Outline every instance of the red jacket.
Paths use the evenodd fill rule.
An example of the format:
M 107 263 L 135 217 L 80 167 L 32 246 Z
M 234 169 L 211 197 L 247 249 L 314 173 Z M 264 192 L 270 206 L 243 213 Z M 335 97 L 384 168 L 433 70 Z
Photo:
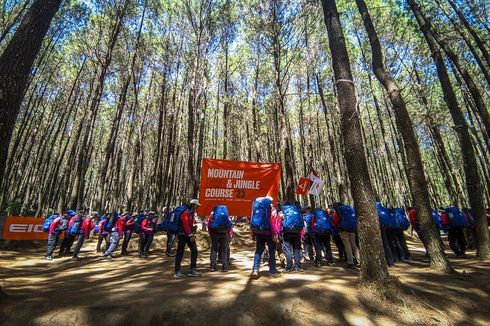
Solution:
M 119 236 L 122 236 L 124 229 L 124 228 L 126 224 L 126 218 L 121 216 L 116 222 L 114 226 L 113 231 L 117 231 L 119 234 Z
M 209 234 L 211 235 L 212 233 L 212 231 L 210 227 L 212 220 L 213 222 L 214 216 L 214 212 L 211 212 L 211 214 L 208 220 L 207 221 L 207 229 Z M 233 237 L 233 222 L 227 232 L 227 234 L 231 237 Z
M 77 219 L 82 218 L 77 215 L 75 215 L 70 218 L 68 223 L 68 227 L 65 232 L 66 232 L 66 236 L 67 234 L 68 236 L 70 229 Z M 72 234 L 71 236 L 73 236 Z
M 152 219 L 148 218 L 144 218 L 140 226 L 141 231 L 146 234 L 153 234 L 154 232 L 153 224 Z
M 338 229 L 339 229 L 340 222 L 340 218 L 338 214 L 335 212 L 331 213 L 329 214 L 331 214 L 333 223 L 335 228 Z
M 448 226 L 450 223 L 449 219 L 445 212 L 440 212 L 441 218 L 441 222 L 443 226 Z
M 408 215 L 411 225 L 414 226 L 418 225 L 417 215 L 416 214 L 416 210 L 413 208 L 409 210 Z
M 180 217 L 182 225 L 182 229 L 181 234 L 183 234 L 189 237 L 193 235 L 193 230 L 195 221 L 194 218 L 195 213 L 189 210 L 185 210 Z
M 106 235 L 109 233 L 106 231 L 104 231 L 104 226 L 106 222 L 109 219 L 104 218 L 103 220 L 99 222 L 99 229 L 98 227 L 99 233 L 97 234 L 102 235 Z
M 63 217 L 61 216 L 57 216 L 50 225 L 49 230 L 49 234 L 51 235 L 55 235 L 59 233 L 59 231 L 55 230 L 59 227 L 62 226 L 63 222 Z
M 135 222 L 135 217 L 131 217 L 127 219 L 126 218 L 126 222 L 124 227 L 124 231 L 133 231 Z
M 89 237 L 91 231 L 95 226 L 95 224 L 92 218 L 88 217 L 86 217 L 83 221 L 81 227 L 82 232 L 83 230 L 83 234 L 87 240 Z

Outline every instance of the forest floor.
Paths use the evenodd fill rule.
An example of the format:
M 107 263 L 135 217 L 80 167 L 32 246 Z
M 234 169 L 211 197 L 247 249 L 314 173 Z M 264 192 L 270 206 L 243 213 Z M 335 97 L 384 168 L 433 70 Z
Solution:
M 36 244 L 11 243 L 0 252 L 0 325 L 128 325 L 166 324 L 171 325 L 271 325 L 402 325 L 417 324 L 450 325 L 488 325 L 490 321 L 490 262 L 482 262 L 474 259 L 475 251 L 469 251 L 467 259 L 458 259 L 448 252 L 451 262 L 460 274 L 445 277 L 429 270 L 420 243 L 409 237 L 413 261 L 390 268 L 390 274 L 399 280 L 404 293 L 400 302 L 393 304 L 371 300 L 358 286 L 358 271 L 347 270 L 344 263 L 316 268 L 310 263 L 303 263 L 304 272 L 283 274 L 278 278 L 267 277 L 267 265 L 262 268 L 261 277 L 257 280 L 249 279 L 254 248 L 247 226 L 238 226 L 232 249 L 232 269 L 227 273 L 209 271 L 209 239 L 203 231 L 199 236 L 200 251 L 198 266 L 203 275 L 197 278 L 173 279 L 173 258 L 166 257 L 163 252 L 165 235 L 156 236 L 150 258 L 140 259 L 135 254 L 110 260 L 96 256 L 94 240 L 85 244 L 80 256 L 85 258 L 76 263 L 69 258 L 58 258 L 50 262 L 43 260 L 46 243 Z M 189 258 L 187 251 L 182 268 L 187 269 Z M 136 237 L 130 245 L 134 253 L 137 245 Z

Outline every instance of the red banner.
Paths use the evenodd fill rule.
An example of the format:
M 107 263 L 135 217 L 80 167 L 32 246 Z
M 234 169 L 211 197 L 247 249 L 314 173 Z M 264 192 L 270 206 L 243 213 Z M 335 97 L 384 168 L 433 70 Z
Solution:
M 208 159 L 204 158 L 202 162 L 200 191 L 199 200 L 202 205 L 199 209 L 198 215 L 205 216 L 209 216 L 211 212 L 216 205 L 227 205 L 230 215 L 235 216 L 250 216 L 252 208 L 252 203 L 257 197 L 270 196 L 273 198 L 274 204 L 277 204 L 277 198 L 279 193 L 281 170 L 281 163 L 263 163 Z
M 42 231 L 43 218 L 17 217 L 10 216 L 6 218 L 2 239 L 7 240 L 46 240 L 49 234 Z
M 295 191 L 297 194 L 302 195 L 306 195 L 311 185 L 311 179 L 305 177 L 301 177 L 299 180 L 298 185 Z

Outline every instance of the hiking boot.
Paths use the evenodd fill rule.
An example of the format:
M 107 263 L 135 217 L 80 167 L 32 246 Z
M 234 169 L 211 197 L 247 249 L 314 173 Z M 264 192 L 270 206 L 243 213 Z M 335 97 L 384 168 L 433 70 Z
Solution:
M 171 252 L 167 252 L 166 255 L 168 257 L 175 257 L 175 254 Z
M 126 251 L 122 251 L 121 254 L 121 256 L 126 256 L 130 254 Z
M 210 272 L 215 272 L 218 270 L 214 267 L 211 267 L 210 270 Z
M 269 276 L 273 278 L 277 278 L 280 277 L 280 274 L 276 272 L 274 273 L 269 272 Z
M 52 261 L 53 260 L 53 256 L 45 256 L 45 260 Z
M 73 255 L 72 260 L 78 261 L 82 259 L 77 255 L 75 256 L 74 257 Z
M 253 271 L 250 276 L 252 279 L 257 279 L 259 278 L 259 274 L 258 270 L 253 270 Z
M 202 275 L 202 274 L 195 269 L 191 269 L 189 273 L 188 274 L 189 276 L 194 277 L 198 277 Z
M 176 272 L 173 277 L 176 278 L 184 278 L 187 276 L 179 270 L 179 271 Z
M 304 272 L 304 271 L 301 267 L 297 267 L 296 269 L 295 267 L 295 272 Z
M 319 268 L 323 266 L 322 265 L 321 263 L 315 263 L 315 267 Z
M 354 264 L 348 264 L 347 267 L 347 269 L 355 269 L 356 268 Z
M 224 268 L 223 267 L 222 272 L 228 272 L 229 270 L 229 268 Z
M 332 261 L 328 262 L 327 261 L 327 266 L 333 266 L 334 264 L 334 262 L 330 262 Z

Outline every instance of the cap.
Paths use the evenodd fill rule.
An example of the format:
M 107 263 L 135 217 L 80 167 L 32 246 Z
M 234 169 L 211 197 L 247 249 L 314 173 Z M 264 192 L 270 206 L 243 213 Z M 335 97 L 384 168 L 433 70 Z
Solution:
M 76 213 L 72 210 L 67 210 L 65 213 L 70 216 L 74 216 L 75 214 Z
M 130 215 L 130 213 L 126 211 L 126 212 L 123 213 L 122 216 L 126 216 Z
M 193 199 L 190 201 L 190 205 L 195 205 L 199 206 L 201 205 L 197 199 Z
M 98 215 L 100 214 L 96 211 L 92 211 L 91 214 L 92 215 Z
M 154 216 L 155 212 L 153 211 L 149 211 L 148 214 L 153 214 Z

